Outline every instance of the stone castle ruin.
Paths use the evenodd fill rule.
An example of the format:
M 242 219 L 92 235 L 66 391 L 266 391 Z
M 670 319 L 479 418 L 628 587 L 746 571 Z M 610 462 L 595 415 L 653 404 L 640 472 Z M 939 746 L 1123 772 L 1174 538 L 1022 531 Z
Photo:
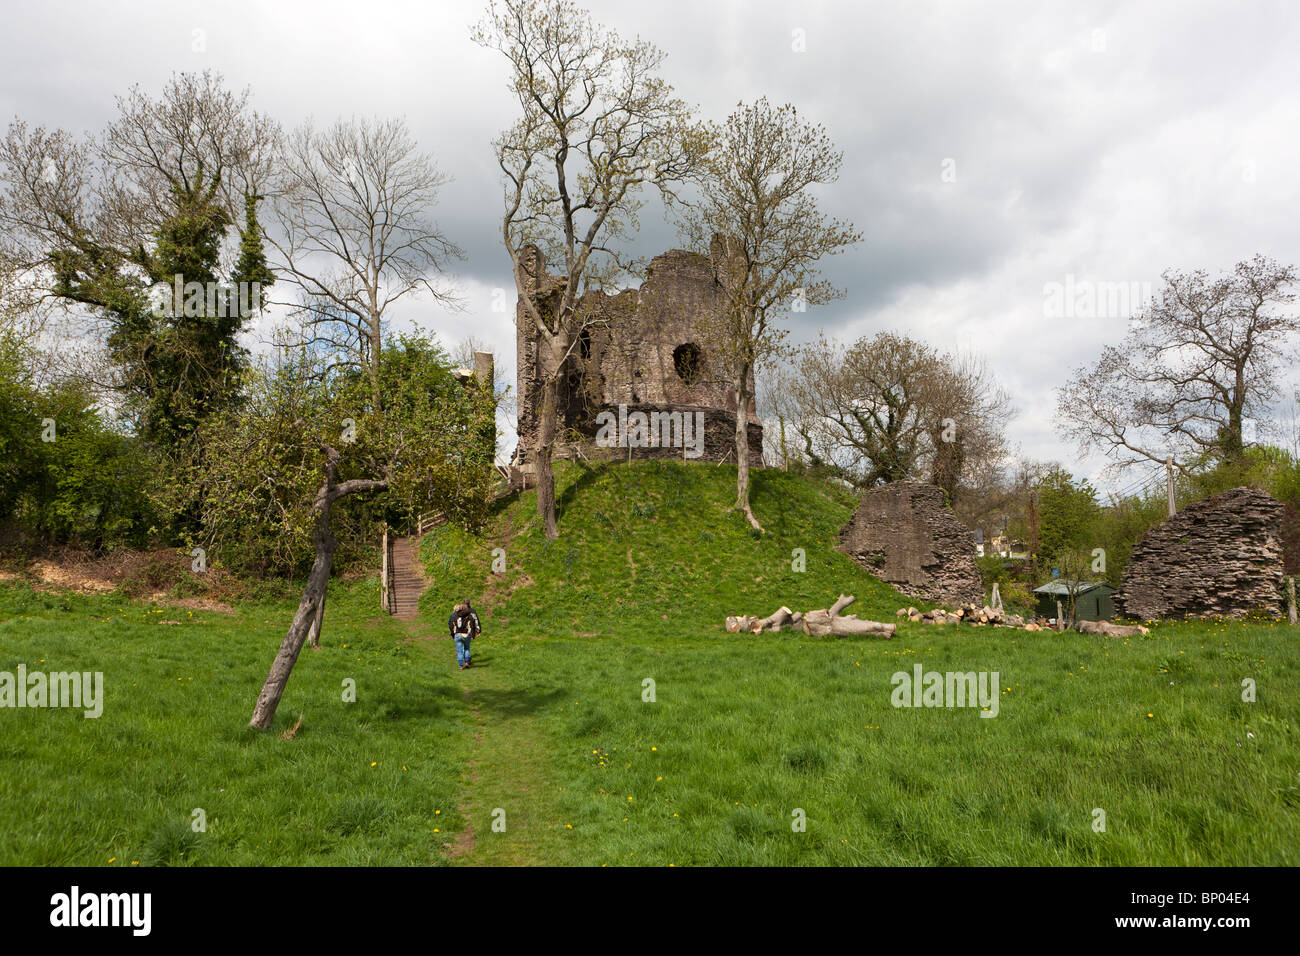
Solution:
M 975 563 L 972 534 L 946 506 L 942 488 L 911 481 L 899 481 L 871 488 L 865 492 L 848 524 L 841 530 L 839 548 L 873 575 L 891 584 L 903 594 L 938 604 L 983 604 L 984 594 L 982 579 Z
M 585 293 L 579 303 L 587 325 L 569 356 L 561 380 L 555 458 L 632 459 L 669 459 L 720 462 L 735 459 L 736 395 L 700 342 L 699 319 L 720 313 L 723 299 L 708 256 L 674 249 L 652 259 L 641 286 L 610 295 L 598 290 Z M 529 474 L 528 459 L 536 438 L 543 375 L 554 371 L 555 365 L 521 299 L 517 306 L 518 422 L 519 443 L 515 463 Z M 541 279 L 534 283 L 534 297 L 543 309 L 558 303 L 565 278 L 548 275 L 542 254 L 534 247 L 526 247 L 526 270 Z M 752 398 L 743 412 L 748 418 L 750 466 L 762 466 L 762 430 Z
M 1190 505 L 1151 529 L 1140 540 L 1126 564 L 1115 603 L 1121 614 L 1144 620 L 1191 617 L 1243 617 L 1256 612 L 1276 619 L 1283 614 L 1282 592 L 1284 577 L 1282 534 L 1284 505 L 1262 490 L 1240 486 Z

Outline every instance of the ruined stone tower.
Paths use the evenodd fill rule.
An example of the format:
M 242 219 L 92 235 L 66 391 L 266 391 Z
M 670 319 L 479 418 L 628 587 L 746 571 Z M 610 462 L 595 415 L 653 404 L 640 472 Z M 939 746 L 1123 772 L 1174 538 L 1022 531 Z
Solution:
M 689 459 L 708 461 L 734 460 L 736 396 L 700 342 L 699 317 L 722 308 L 722 294 L 706 256 L 674 249 L 651 260 L 642 286 L 610 295 L 596 291 L 581 296 L 580 307 L 591 323 L 571 352 L 561 379 L 556 458 L 582 456 L 605 459 Z M 517 306 L 518 415 L 519 448 L 515 461 L 526 470 L 536 434 L 543 373 L 554 369 L 556 361 L 540 343 L 539 334 L 521 299 Z M 702 448 L 688 450 L 671 441 L 619 441 L 611 447 L 597 442 L 601 421 L 634 419 L 638 411 L 652 421 L 675 422 L 686 416 L 703 424 Z M 558 303 L 564 278 L 547 275 L 540 252 L 528 246 L 527 270 L 540 277 L 535 293 L 540 304 Z M 748 423 L 751 467 L 762 465 L 762 430 L 752 398 L 745 410 Z

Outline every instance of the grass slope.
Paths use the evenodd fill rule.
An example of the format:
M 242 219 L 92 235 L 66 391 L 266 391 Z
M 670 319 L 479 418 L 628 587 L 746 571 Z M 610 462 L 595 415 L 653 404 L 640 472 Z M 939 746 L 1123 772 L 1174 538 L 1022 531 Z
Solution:
M 540 529 L 533 491 L 511 500 L 496 515 L 487 533 L 476 538 L 451 525 L 436 529 L 422 540 L 421 554 L 430 583 L 420 607 L 433 619 L 446 618 L 456 600 L 468 595 L 478 608 L 486 631 L 533 636 L 611 636 L 656 639 L 667 633 L 722 631 L 726 615 L 749 613 L 765 616 L 783 604 L 800 611 L 828 607 L 842 591 L 858 598 L 847 613 L 892 622 L 899 607 L 919 603 L 903 597 L 832 547 L 851 514 L 855 499 L 841 487 L 774 470 L 754 472 L 752 500 L 767 533 L 758 537 L 731 507 L 735 498 L 735 467 L 673 462 L 638 462 L 559 466 L 557 470 L 557 502 L 562 533 L 557 541 L 548 541 Z M 494 549 L 506 569 L 493 575 Z

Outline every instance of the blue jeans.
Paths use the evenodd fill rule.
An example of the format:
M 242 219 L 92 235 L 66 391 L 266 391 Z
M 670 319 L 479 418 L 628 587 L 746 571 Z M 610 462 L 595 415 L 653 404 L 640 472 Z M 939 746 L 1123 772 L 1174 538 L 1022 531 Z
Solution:
M 458 664 L 468 664 L 470 661 L 470 647 L 471 637 L 468 635 L 462 635 L 458 634 L 454 636 Z

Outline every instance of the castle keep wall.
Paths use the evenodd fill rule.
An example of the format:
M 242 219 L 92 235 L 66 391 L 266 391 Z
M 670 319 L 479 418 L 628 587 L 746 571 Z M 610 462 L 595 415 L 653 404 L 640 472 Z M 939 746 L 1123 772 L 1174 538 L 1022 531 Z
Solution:
M 675 249 L 653 259 L 641 286 L 611 295 L 595 291 L 582 296 L 579 307 L 594 320 L 587 336 L 572 349 L 561 384 L 560 444 L 581 444 L 584 455 L 604 459 L 645 459 L 678 458 L 706 461 L 734 460 L 736 397 L 700 342 L 699 318 L 722 309 L 722 295 L 706 256 Z M 697 458 L 688 448 L 627 444 L 621 435 L 614 447 L 595 446 L 602 411 L 624 419 L 632 413 L 678 412 L 684 415 L 703 414 L 704 427 L 703 451 Z M 535 439 L 543 374 L 556 368 L 560 359 L 543 346 L 522 301 L 517 306 L 517 328 L 520 459 L 525 462 Z M 746 409 L 752 466 L 762 465 L 762 430 L 752 398 Z M 548 276 L 540 285 L 537 299 L 545 305 L 558 302 L 560 279 Z M 556 457 L 566 457 L 566 448 L 559 447 Z

